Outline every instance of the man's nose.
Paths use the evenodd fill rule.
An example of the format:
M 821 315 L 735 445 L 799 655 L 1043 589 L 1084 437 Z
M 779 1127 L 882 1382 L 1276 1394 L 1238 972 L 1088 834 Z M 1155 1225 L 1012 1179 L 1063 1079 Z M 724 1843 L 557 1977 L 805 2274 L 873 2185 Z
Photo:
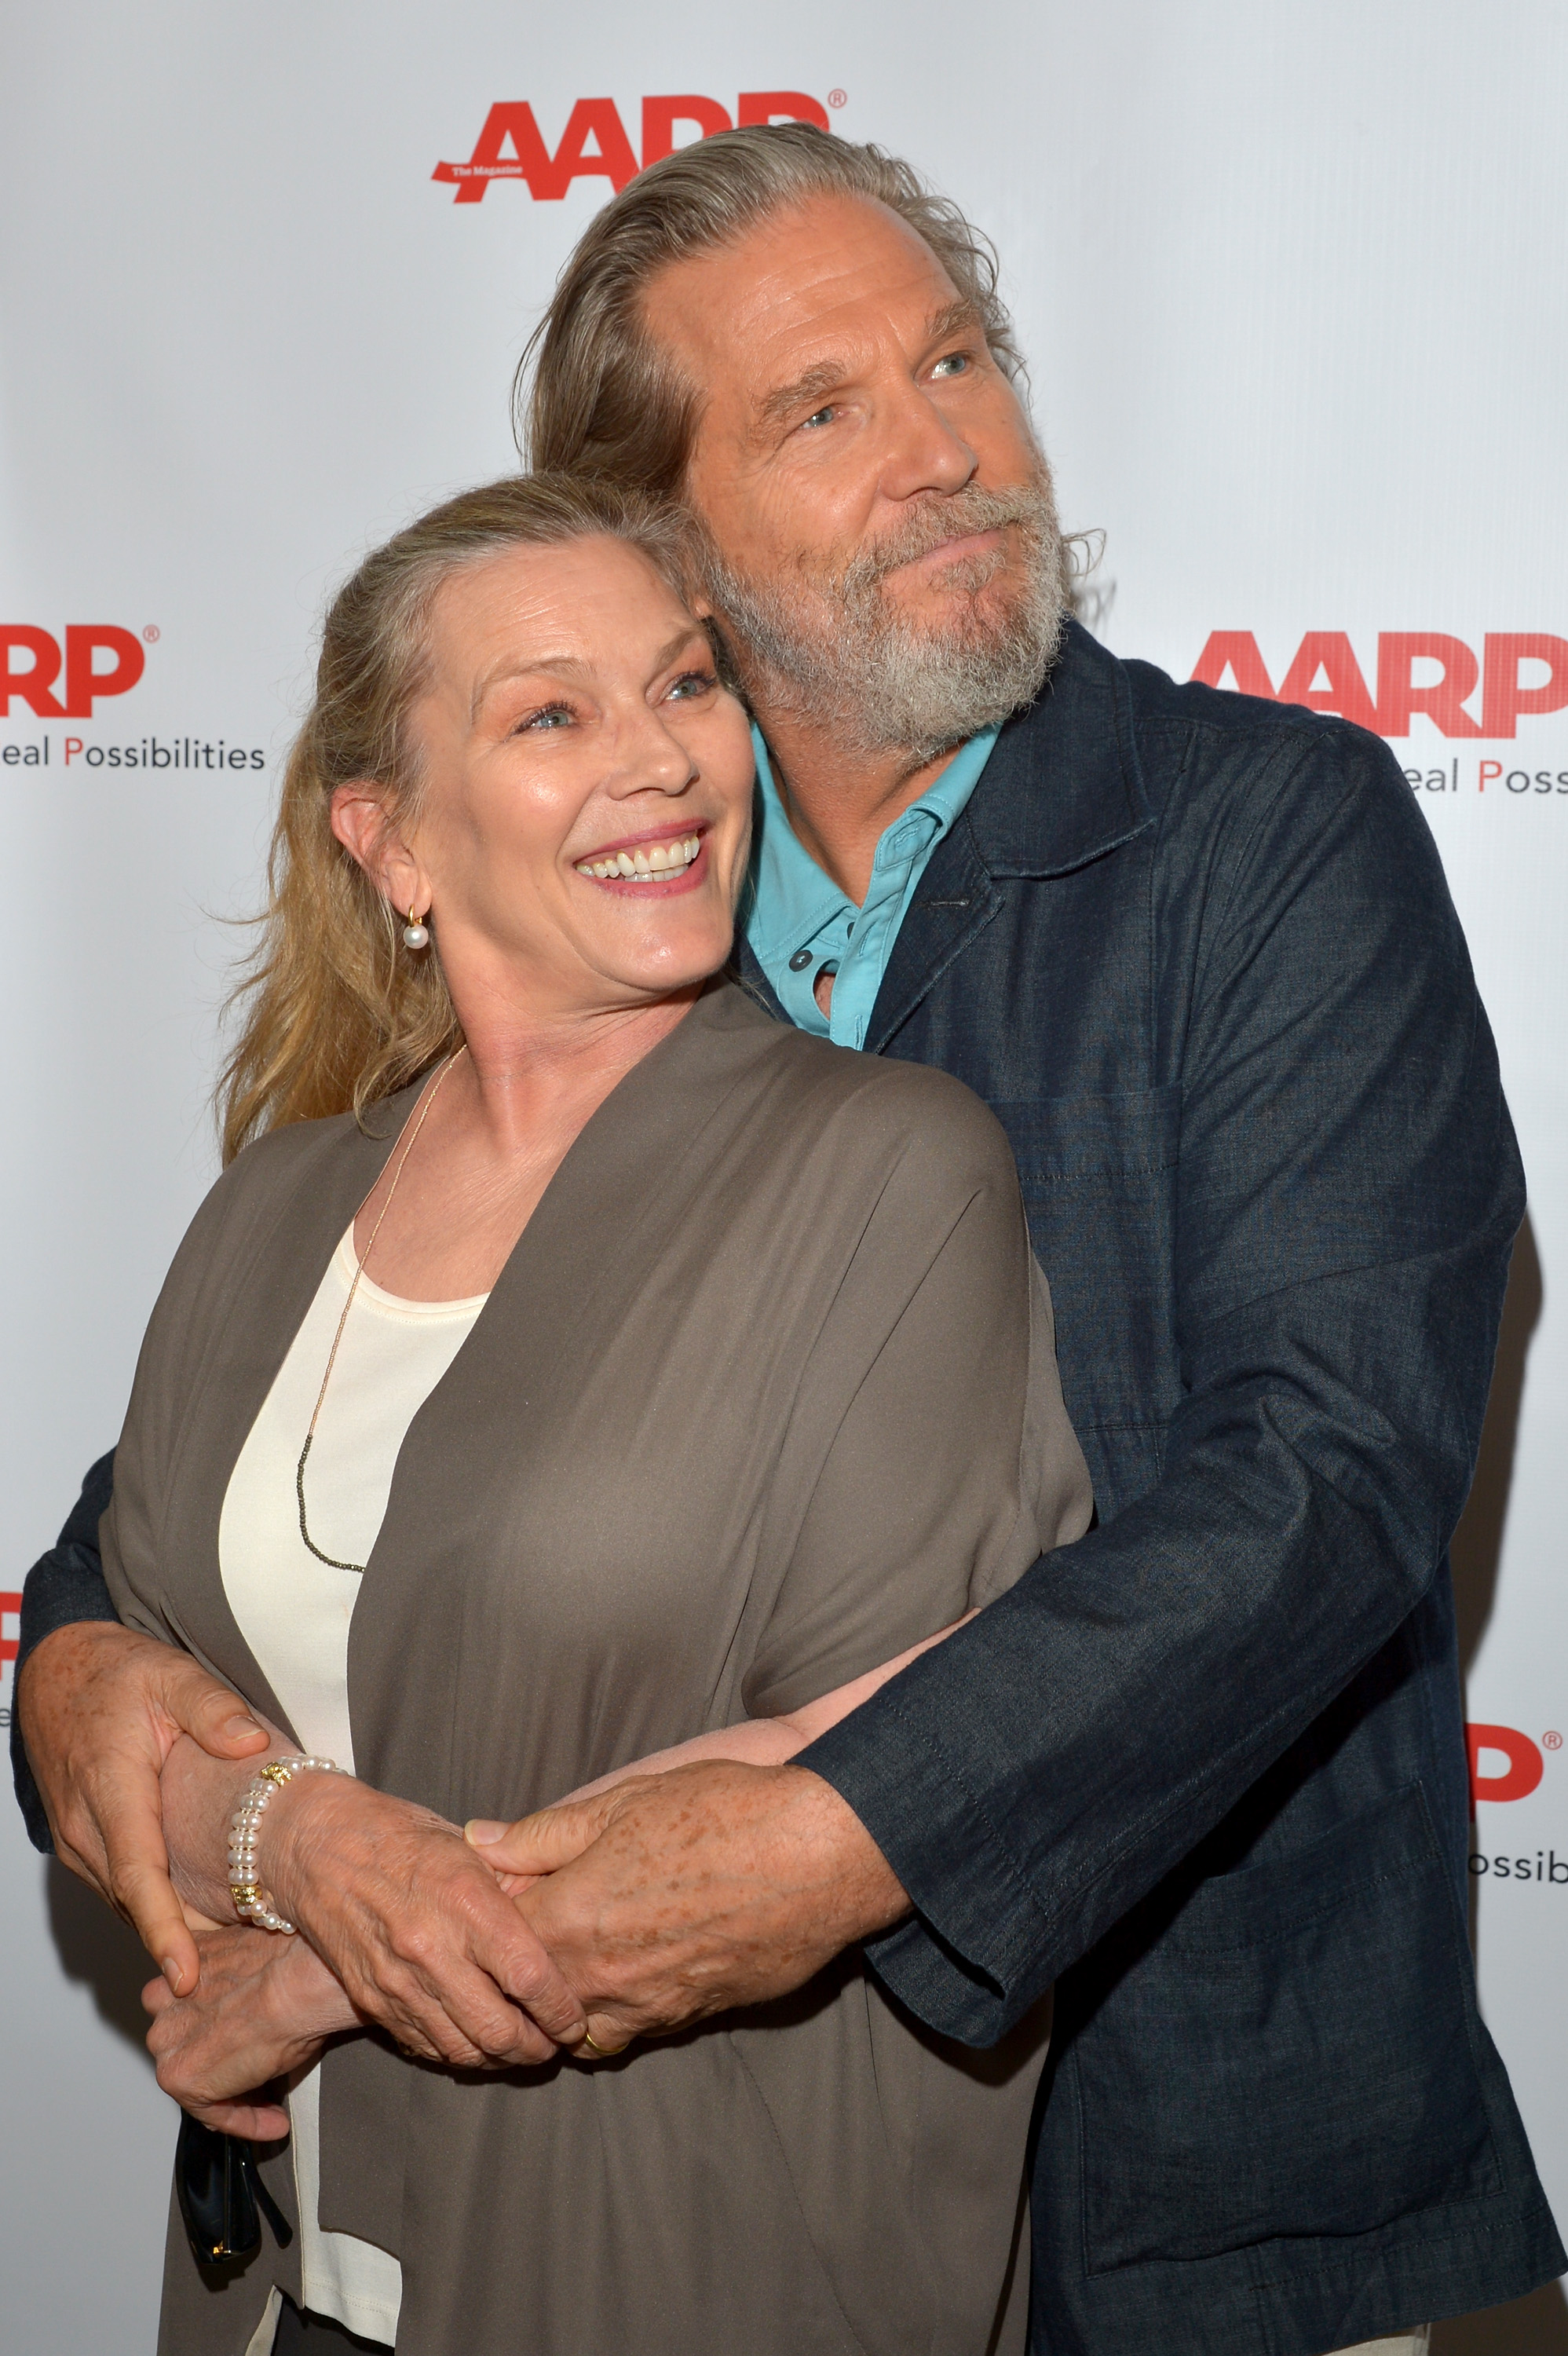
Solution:
M 955 430 L 950 422 L 921 387 L 909 382 L 890 399 L 887 414 L 887 437 L 879 486 L 886 497 L 902 500 L 928 490 L 950 493 L 962 489 L 972 478 L 979 463 L 974 450 Z

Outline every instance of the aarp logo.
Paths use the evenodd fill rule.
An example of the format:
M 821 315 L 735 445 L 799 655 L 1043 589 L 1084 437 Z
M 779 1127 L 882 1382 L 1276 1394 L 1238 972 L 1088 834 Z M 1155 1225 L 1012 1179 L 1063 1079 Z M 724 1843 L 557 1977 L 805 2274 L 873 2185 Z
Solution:
M 1539 631 L 1485 634 L 1480 656 L 1468 643 L 1450 634 L 1429 631 L 1380 633 L 1370 680 L 1345 631 L 1307 631 L 1275 689 L 1254 633 L 1243 630 L 1211 631 L 1191 678 L 1216 688 L 1230 680 L 1240 692 L 1335 714 L 1392 740 L 1409 737 L 1414 714 L 1424 714 L 1445 737 L 1462 740 L 1511 740 L 1521 717 L 1554 712 L 1568 705 L 1568 638 Z
M 14 1665 L 18 1656 L 22 1596 L 18 1590 L 0 1591 L 0 1697 L 4 1697 L 4 1703 L 0 1705 L 0 1722 L 8 1722 L 8 1705 L 13 1697 L 5 1691 L 14 1679 Z
M 62 641 L 42 627 L 23 624 L 0 625 L 0 718 L 9 718 L 14 702 L 22 702 L 41 719 L 91 719 L 95 700 L 124 694 L 140 681 L 146 663 L 143 642 L 130 630 L 113 625 L 68 625 Z
M 573 106 L 557 148 L 552 155 L 540 132 L 531 103 L 526 101 L 492 103 L 467 161 L 437 163 L 432 179 L 455 186 L 456 203 L 477 204 L 496 179 L 523 181 L 537 202 L 560 200 L 577 177 L 605 177 L 618 194 L 641 169 L 672 154 L 687 141 L 677 137 L 677 129 L 702 138 L 737 127 L 795 120 L 829 128 L 828 108 L 810 94 L 786 90 L 741 92 L 733 112 L 709 97 L 691 93 L 645 97 L 640 103 L 640 161 L 616 102 L 609 98 L 579 99 Z M 829 102 L 842 105 L 845 94 L 835 90 Z
M 1544 1750 L 1555 1751 L 1563 1746 L 1561 1733 L 1547 1731 L 1540 1744 L 1520 1730 L 1494 1724 L 1472 1723 L 1466 1726 L 1472 1802 L 1512 1802 L 1529 1797 L 1541 1786 L 1545 1772 Z

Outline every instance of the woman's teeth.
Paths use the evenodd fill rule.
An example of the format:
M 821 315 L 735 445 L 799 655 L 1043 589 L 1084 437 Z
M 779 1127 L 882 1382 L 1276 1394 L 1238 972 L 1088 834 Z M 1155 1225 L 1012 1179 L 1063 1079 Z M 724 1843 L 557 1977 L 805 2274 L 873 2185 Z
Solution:
M 622 879 L 643 883 L 667 879 L 686 870 L 698 858 L 701 846 L 701 837 L 693 835 L 678 841 L 624 851 L 576 863 L 576 873 L 599 880 Z

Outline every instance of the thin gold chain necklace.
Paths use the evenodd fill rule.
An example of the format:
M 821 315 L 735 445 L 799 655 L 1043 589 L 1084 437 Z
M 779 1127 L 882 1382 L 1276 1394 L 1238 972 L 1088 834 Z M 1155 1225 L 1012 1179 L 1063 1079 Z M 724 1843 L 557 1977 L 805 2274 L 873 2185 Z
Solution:
M 308 1531 L 304 1487 L 305 1468 L 351 1307 L 382 1225 L 391 1206 L 403 1170 L 448 1073 L 465 1050 L 465 1042 L 447 1059 L 433 1080 L 400 1154 L 385 1200 L 362 1255 L 357 1258 L 355 1273 L 340 1316 L 314 1410 L 296 1468 L 296 1491 L 301 1537 L 312 1555 L 325 1565 L 361 1575 L 367 1566 L 333 1558 L 315 1545 Z M 361 1211 L 374 1191 L 373 1185 L 359 1206 Z

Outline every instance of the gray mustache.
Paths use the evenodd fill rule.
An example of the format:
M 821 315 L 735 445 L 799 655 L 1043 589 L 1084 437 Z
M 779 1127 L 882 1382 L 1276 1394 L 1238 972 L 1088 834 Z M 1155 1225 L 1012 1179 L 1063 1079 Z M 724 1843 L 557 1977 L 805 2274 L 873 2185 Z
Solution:
M 1019 523 L 1039 529 L 1041 504 L 1038 494 L 1020 489 L 1014 492 L 968 491 L 951 495 L 941 507 L 910 518 L 891 541 L 859 556 L 847 568 L 843 579 L 846 588 L 869 584 L 962 535 Z

